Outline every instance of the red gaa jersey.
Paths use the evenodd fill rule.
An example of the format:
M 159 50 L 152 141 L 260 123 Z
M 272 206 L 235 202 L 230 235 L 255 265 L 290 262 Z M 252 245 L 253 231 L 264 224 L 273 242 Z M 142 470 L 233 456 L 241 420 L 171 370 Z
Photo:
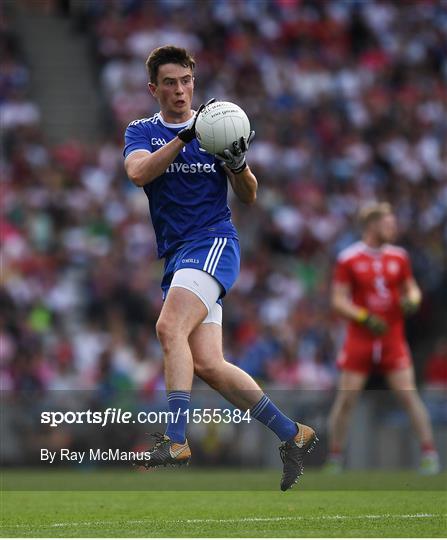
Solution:
M 389 325 L 388 335 L 403 336 L 403 314 L 400 306 L 401 290 L 405 281 L 412 277 L 411 265 L 406 251 L 402 248 L 390 245 L 385 245 L 378 249 L 369 248 L 364 242 L 357 242 L 341 252 L 338 258 L 334 274 L 334 282 L 349 285 L 353 303 L 384 319 Z M 351 320 L 348 329 L 348 338 L 367 338 L 374 339 L 372 333 L 365 327 Z

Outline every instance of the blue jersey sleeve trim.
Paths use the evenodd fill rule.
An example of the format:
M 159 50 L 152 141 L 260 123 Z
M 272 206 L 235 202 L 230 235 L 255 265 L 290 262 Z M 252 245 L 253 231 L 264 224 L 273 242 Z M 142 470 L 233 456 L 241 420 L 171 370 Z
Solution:
M 127 127 L 125 134 L 125 147 L 123 153 L 125 159 L 132 152 L 139 150 L 145 150 L 152 153 L 152 146 L 150 142 L 150 136 L 144 128 L 144 124 L 140 122 L 136 124 L 132 123 Z
M 125 159 L 131 155 L 136 152 L 144 152 L 151 153 L 150 151 L 144 148 L 140 148 L 133 150 L 127 153 L 127 156 L 126 154 Z

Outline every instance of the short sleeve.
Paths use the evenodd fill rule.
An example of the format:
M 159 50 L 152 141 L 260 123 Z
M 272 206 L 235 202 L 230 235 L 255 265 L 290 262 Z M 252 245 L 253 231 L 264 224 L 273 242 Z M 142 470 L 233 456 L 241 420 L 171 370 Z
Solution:
M 410 259 L 407 252 L 405 251 L 402 256 L 402 265 L 401 267 L 402 281 L 406 281 L 414 276 L 413 275 Z
M 133 152 L 140 150 L 152 152 L 152 146 L 150 142 L 150 138 L 144 127 L 144 125 L 139 120 L 128 125 L 125 132 L 125 145 L 123 153 L 125 159 Z
M 335 266 L 333 274 L 333 282 L 336 283 L 349 284 L 351 281 L 351 275 L 349 267 L 348 260 L 338 259 Z

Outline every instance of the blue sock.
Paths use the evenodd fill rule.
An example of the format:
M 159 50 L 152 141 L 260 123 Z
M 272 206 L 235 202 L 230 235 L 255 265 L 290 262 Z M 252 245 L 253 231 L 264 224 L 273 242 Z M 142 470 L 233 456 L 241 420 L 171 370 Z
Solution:
M 169 412 L 173 413 L 174 417 L 173 421 L 168 422 L 168 426 L 165 433 L 173 442 L 180 443 L 184 443 L 186 438 L 186 426 L 187 416 L 183 413 L 189 408 L 190 396 L 190 392 L 182 391 L 173 391 L 168 393 L 168 398 Z
M 294 437 L 297 433 L 298 429 L 296 423 L 282 413 L 270 399 L 264 394 L 260 401 L 255 406 L 250 409 L 250 415 L 268 427 L 278 436 L 281 441 L 286 441 Z

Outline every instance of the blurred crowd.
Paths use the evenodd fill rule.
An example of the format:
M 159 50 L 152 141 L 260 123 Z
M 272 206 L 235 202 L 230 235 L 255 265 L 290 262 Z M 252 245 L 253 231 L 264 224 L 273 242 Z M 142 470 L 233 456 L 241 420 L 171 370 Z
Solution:
M 157 106 L 146 90 L 145 58 L 154 47 L 169 43 L 187 47 L 197 58 L 195 105 L 212 97 L 234 101 L 245 109 L 257 134 L 248 156 L 260 184 L 258 203 L 247 210 L 231 197 L 233 217 L 240 234 L 242 261 L 241 275 L 224 304 L 225 356 L 261 381 L 285 388 L 328 390 L 335 386 L 335 359 L 345 326 L 328 309 L 331 270 L 337 253 L 359 237 L 354 217 L 362 204 L 375 199 L 388 200 L 395 206 L 401 229 L 400 243 L 409 250 L 416 276 L 424 291 L 423 309 L 409 323 L 417 370 L 429 385 L 447 386 L 446 312 L 447 285 L 447 7 L 438 1 L 396 2 L 389 0 L 313 2 L 294 0 L 195 1 L 191 0 L 86 0 L 72 5 L 73 31 L 89 37 L 101 92 L 111 112 L 102 139 L 92 146 L 73 139 L 49 146 L 39 124 L 40 116 L 30 84 L 32 66 L 27 65 L 11 21 L 3 16 L 0 31 L 4 54 L 1 60 L 0 90 L 1 140 L 5 159 L 2 164 L 0 365 L 2 389 L 137 388 L 149 392 L 163 388 L 162 360 L 154 329 L 161 304 L 160 278 L 163 264 L 158 262 L 145 194 L 127 181 L 122 162 L 123 132 L 128 122 L 157 112 Z M 47 2 L 47 9 L 61 9 L 59 4 Z

